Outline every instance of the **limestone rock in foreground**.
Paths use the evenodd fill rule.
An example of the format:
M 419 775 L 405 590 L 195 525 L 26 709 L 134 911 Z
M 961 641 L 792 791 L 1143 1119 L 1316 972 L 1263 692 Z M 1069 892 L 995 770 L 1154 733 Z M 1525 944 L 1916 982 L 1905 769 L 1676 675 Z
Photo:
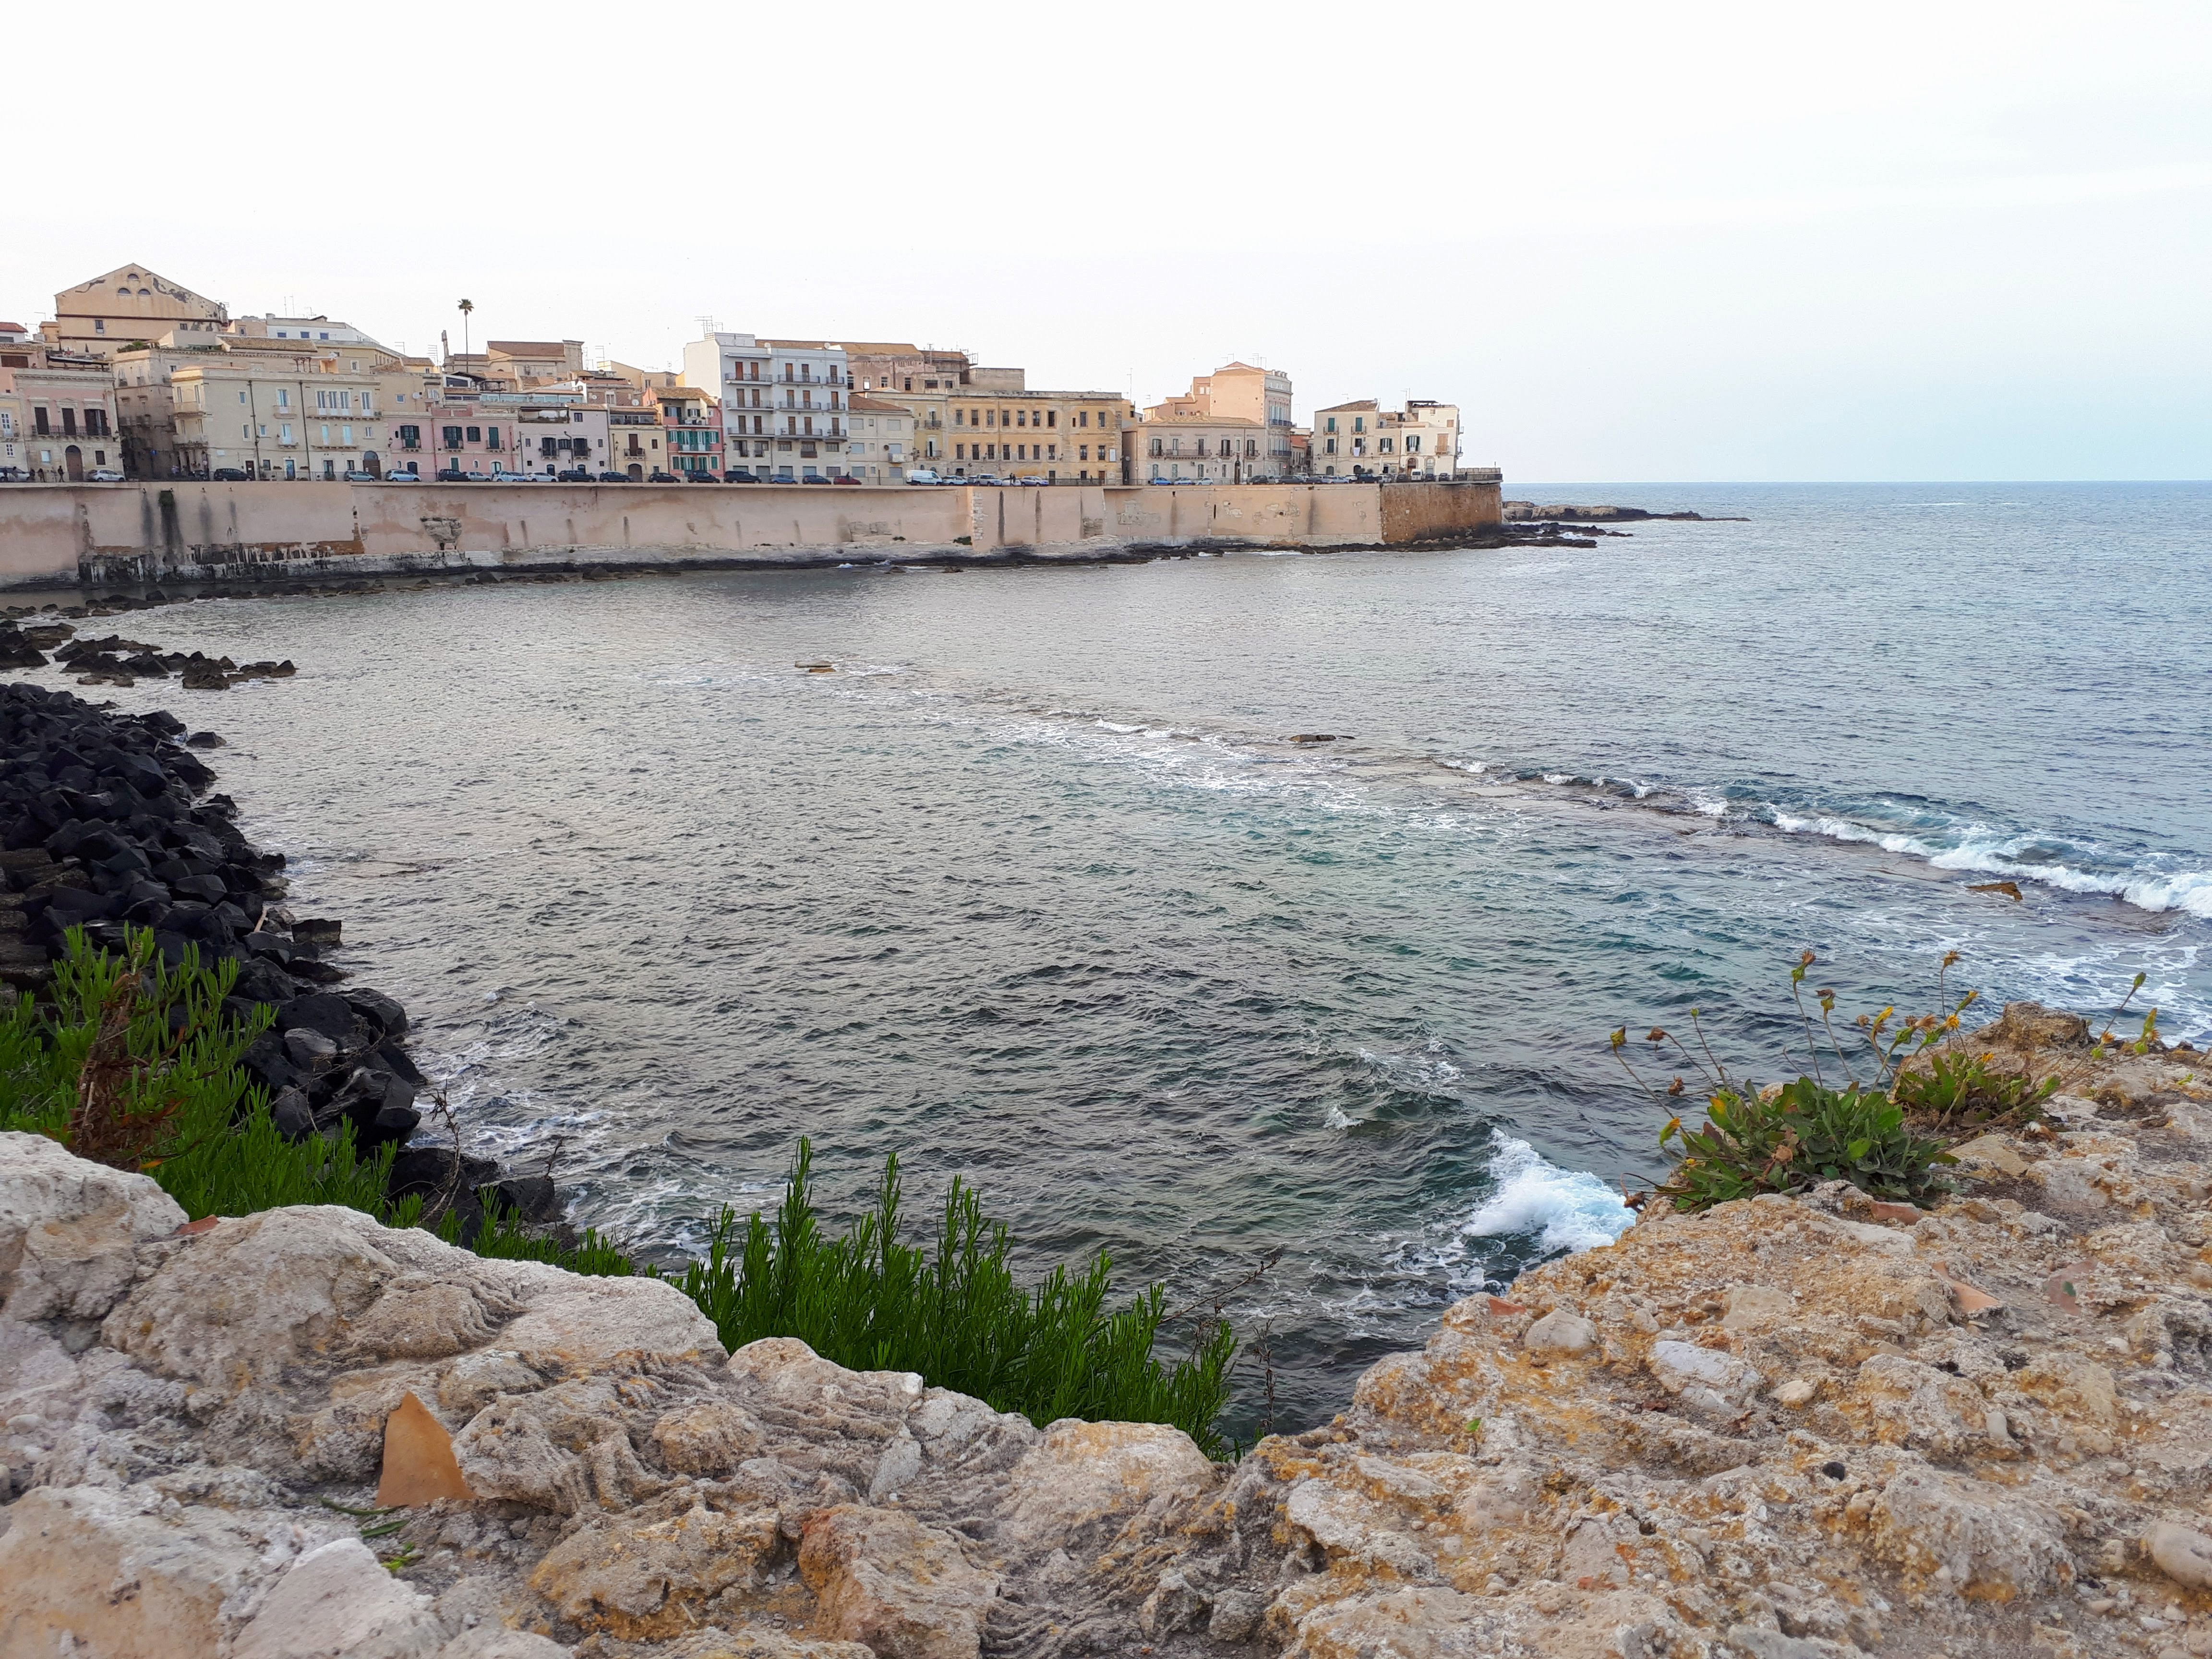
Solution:
M 2191 1054 L 2089 1061 L 2073 1023 L 2034 1010 L 1976 1037 L 2063 1073 L 2050 1131 L 1983 1136 L 1957 1195 L 1926 1215 L 1878 1210 L 1847 1188 L 1644 1218 L 1617 1243 L 1525 1273 L 1505 1300 L 1461 1303 L 1425 1349 L 1376 1364 L 1334 1424 L 1264 1441 L 1230 1469 L 1159 1426 L 1065 1422 L 1044 1430 L 904 1373 L 848 1371 L 783 1339 L 724 1356 L 696 1310 L 669 1287 L 486 1261 L 341 1210 L 280 1211 L 177 1237 L 173 1210 L 144 1178 L 83 1166 L 29 1137 L 0 1137 L 1 1651 L 263 1658 L 324 1652 L 462 1659 L 956 1659 L 1134 1653 L 1358 1659 L 1534 1654 L 1553 1659 L 1848 1659 L 1850 1655 L 2212 1655 L 2212 1103 Z M 386 1415 L 410 1392 L 445 1429 L 474 1497 L 411 1510 L 390 1535 L 322 1502 L 368 1508 Z

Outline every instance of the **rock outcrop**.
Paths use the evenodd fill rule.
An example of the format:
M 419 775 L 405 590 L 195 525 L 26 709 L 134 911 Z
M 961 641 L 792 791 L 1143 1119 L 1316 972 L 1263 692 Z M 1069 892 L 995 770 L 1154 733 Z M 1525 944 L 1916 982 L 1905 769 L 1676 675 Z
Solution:
M 1547 1659 L 1837 1659 L 1851 1655 L 2212 1654 L 2212 1094 L 2191 1052 L 2092 1060 L 2075 1025 L 2023 1007 L 1977 1038 L 2064 1075 L 2049 1126 L 1973 1142 L 1957 1194 L 1923 1215 L 1838 1188 L 1640 1219 L 1617 1243 L 1551 1263 L 1449 1310 L 1427 1348 L 1378 1363 L 1333 1424 L 1262 1441 L 1233 1467 L 1212 1465 L 1173 1429 L 1068 1421 L 1043 1429 L 905 1374 L 847 1371 L 787 1339 L 723 1353 L 708 1322 L 672 1286 L 484 1259 L 342 1209 L 278 1211 L 191 1230 L 148 1179 L 82 1164 L 35 1137 L 0 1139 L 0 1655 L 435 1656 L 447 1659 L 653 1655 L 672 1659 L 938 1659 L 1147 1653 L 1324 1659 L 1541 1654 Z M 377 1511 L 378 1481 L 445 1437 L 469 1495 Z

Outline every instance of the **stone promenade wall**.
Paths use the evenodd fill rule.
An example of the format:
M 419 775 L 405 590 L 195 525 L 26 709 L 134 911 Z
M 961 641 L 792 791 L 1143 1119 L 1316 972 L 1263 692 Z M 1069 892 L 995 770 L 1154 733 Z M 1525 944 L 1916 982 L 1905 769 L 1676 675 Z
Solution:
M 854 559 L 1031 556 L 1085 559 L 1153 547 L 1247 544 L 1322 548 L 1395 544 L 1488 533 L 1502 522 L 1498 484 L 1090 486 L 1036 488 L 422 484 L 181 481 L 112 485 L 21 485 L 0 488 L 0 586 L 48 586 L 155 580 L 273 580 L 532 564 L 816 564 Z

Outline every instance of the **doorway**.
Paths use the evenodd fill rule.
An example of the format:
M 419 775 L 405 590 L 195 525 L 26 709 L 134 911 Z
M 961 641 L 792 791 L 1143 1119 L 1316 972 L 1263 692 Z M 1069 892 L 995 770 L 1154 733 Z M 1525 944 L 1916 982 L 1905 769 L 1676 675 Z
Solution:
M 84 468 L 82 451 L 79 446 L 72 444 L 65 447 L 64 457 L 68 480 L 72 483 L 82 483 L 84 479 Z

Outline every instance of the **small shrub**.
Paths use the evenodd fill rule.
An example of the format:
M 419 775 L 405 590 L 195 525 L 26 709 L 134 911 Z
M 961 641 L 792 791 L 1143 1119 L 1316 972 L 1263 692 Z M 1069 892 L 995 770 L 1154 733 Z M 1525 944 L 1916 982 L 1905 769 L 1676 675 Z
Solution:
M 1704 1126 L 1686 1130 L 1674 1118 L 1661 1133 L 1661 1146 L 1676 1145 L 1680 1161 L 1660 1191 L 1680 1209 L 1693 1210 L 1762 1193 L 1787 1193 L 1836 1180 L 1847 1181 L 1880 1199 L 1919 1203 L 1948 1188 L 1936 1168 L 1954 1162 L 1940 1140 L 1916 1136 L 1905 1126 L 1904 1110 L 1885 1095 L 1851 1085 L 1838 1091 L 1802 1076 L 1763 1095 L 1723 1090 L 1711 1097 Z
M 1156 1283 L 1120 1310 L 1108 1312 L 1111 1261 L 1103 1254 L 1080 1272 L 1060 1265 L 1029 1291 L 1014 1282 L 1007 1229 L 984 1218 L 976 1194 L 956 1178 L 948 1194 L 933 1252 L 898 1240 L 902 1192 L 896 1157 L 889 1158 L 876 1205 L 840 1240 L 822 1234 L 810 1191 L 811 1146 L 805 1140 L 773 1221 L 754 1213 L 740 1230 L 735 1212 L 726 1206 L 713 1230 L 707 1257 L 690 1265 L 678 1281 L 714 1322 L 730 1349 L 766 1336 L 798 1336 L 824 1358 L 854 1369 L 916 1370 L 933 1383 L 981 1398 L 1000 1410 L 1021 1412 L 1041 1427 L 1061 1417 L 1173 1423 L 1214 1456 L 1227 1449 L 1212 1426 L 1226 1401 L 1235 1340 L 1224 1321 L 1200 1330 L 1190 1358 L 1164 1366 L 1152 1354 L 1165 1314 L 1164 1289 Z
M 1907 1111 L 1941 1131 L 1998 1123 L 2025 1124 L 2043 1117 L 2042 1103 L 2057 1091 L 2060 1081 L 2055 1075 L 2038 1083 L 2025 1073 L 2000 1073 L 1989 1069 L 1992 1055 L 1955 1050 L 1929 1054 L 1923 1063 L 1901 1070 L 1892 1085 L 1892 1097 Z

